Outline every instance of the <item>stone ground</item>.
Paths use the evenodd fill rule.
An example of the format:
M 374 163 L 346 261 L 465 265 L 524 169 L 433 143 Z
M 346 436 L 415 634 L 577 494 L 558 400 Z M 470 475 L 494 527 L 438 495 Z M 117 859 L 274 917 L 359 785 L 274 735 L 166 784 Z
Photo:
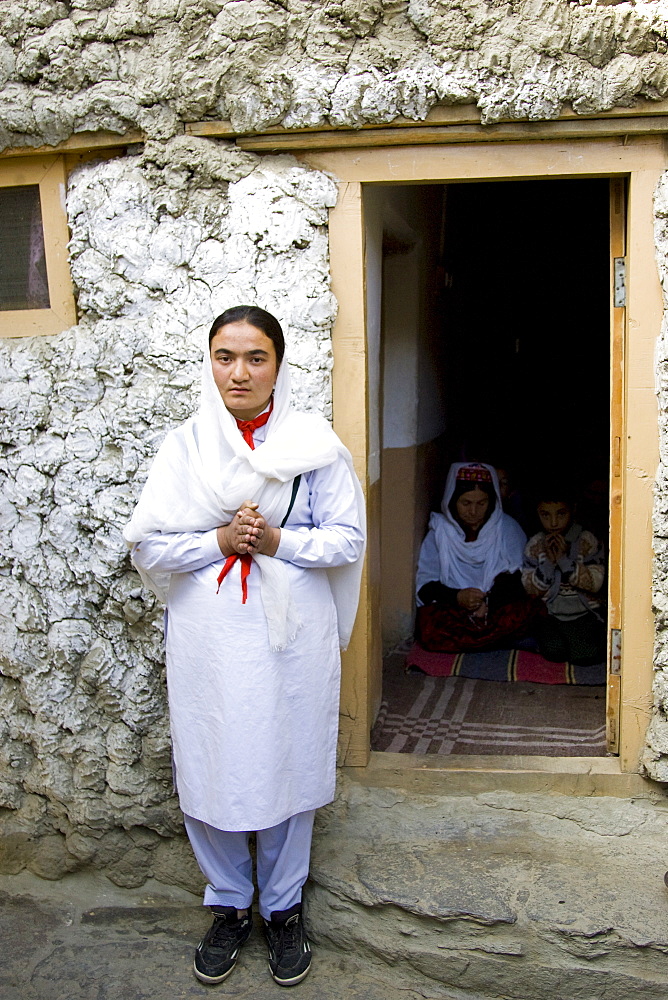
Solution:
M 266 1000 L 286 994 L 270 979 L 263 940 L 257 925 L 230 979 L 215 988 L 199 983 L 192 974 L 193 949 L 210 920 L 194 895 L 155 883 L 138 890 L 119 889 L 101 876 L 76 874 L 54 883 L 24 873 L 0 878 L 0 997 L 4 1000 L 182 1000 L 216 995 Z M 311 975 L 297 988 L 299 1000 L 328 1000 L 342 996 L 354 1000 L 410 1000 L 410 991 L 389 989 L 387 983 L 340 953 L 318 946 Z
M 441 773 L 431 793 L 416 792 L 400 774 L 387 788 L 341 777 L 337 802 L 320 813 L 313 852 L 308 907 L 309 926 L 316 939 L 364 961 L 393 986 L 428 997 L 458 1000 L 665 1000 L 668 995 L 668 893 L 662 877 L 668 865 L 668 800 L 664 791 L 638 779 L 636 793 L 622 798 L 602 793 L 602 776 L 588 775 L 589 794 L 557 794 L 547 774 L 535 792 L 528 791 L 532 775 L 519 775 L 521 792 L 504 787 L 509 776 L 499 772 L 499 788 L 455 795 L 456 774 Z
M 307 921 L 314 944 L 314 969 L 294 995 L 302 1000 L 576 1000 L 665 1000 L 668 995 L 668 894 L 662 877 L 668 865 L 668 797 L 665 791 L 639 779 L 623 799 L 606 793 L 606 775 L 577 774 L 581 795 L 556 793 L 548 775 L 537 771 L 516 775 L 499 773 L 500 787 L 464 792 L 456 771 L 408 780 L 388 767 L 372 774 L 373 785 L 342 771 L 336 802 L 319 812 L 307 896 Z M 257 926 L 230 980 L 216 987 L 205 987 L 192 976 L 193 948 L 210 921 L 195 895 L 151 880 L 139 889 L 119 889 L 100 875 L 78 873 L 52 883 L 25 872 L 0 878 L 0 1000 L 182 1000 L 213 995 L 269 1000 L 281 994 L 269 976 L 262 937 Z M 521 782 L 522 791 L 502 786 Z

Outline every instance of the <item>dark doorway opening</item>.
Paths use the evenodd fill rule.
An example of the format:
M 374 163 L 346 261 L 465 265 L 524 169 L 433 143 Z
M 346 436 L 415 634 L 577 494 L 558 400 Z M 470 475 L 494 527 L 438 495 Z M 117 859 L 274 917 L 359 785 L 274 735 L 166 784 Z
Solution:
M 511 465 L 526 490 L 543 471 L 563 473 L 582 485 L 597 476 L 607 483 L 609 446 L 609 344 L 610 340 L 609 183 L 606 179 L 588 179 L 451 185 L 445 190 L 443 259 L 444 279 L 442 314 L 445 345 L 444 372 L 447 402 L 446 458 L 485 456 L 494 463 Z
M 374 191 L 374 211 L 383 218 L 383 312 L 381 354 L 382 441 L 381 484 L 383 645 L 386 657 L 383 705 L 379 723 L 395 714 L 397 728 L 406 731 L 406 716 L 424 720 L 430 711 L 461 712 L 467 698 L 487 703 L 510 732 L 514 715 L 526 729 L 528 697 L 535 703 L 541 720 L 521 751 L 511 739 L 495 748 L 488 731 L 479 744 L 424 738 L 435 726 L 422 726 L 422 737 L 383 748 L 418 752 L 551 753 L 547 742 L 539 736 L 550 728 L 545 706 L 554 705 L 553 725 L 564 730 L 556 754 L 604 754 L 605 690 L 597 688 L 577 692 L 551 687 L 552 697 L 519 683 L 477 682 L 493 686 L 493 697 L 465 690 L 460 678 L 452 678 L 428 693 L 415 676 L 402 673 L 403 656 L 414 619 L 414 578 L 419 545 L 426 531 L 430 511 L 439 509 L 448 467 L 452 461 L 479 460 L 508 470 L 516 496 L 516 516 L 529 536 L 539 528 L 531 507 L 532 488 L 541 477 L 562 478 L 579 494 L 579 520 L 607 543 L 610 418 L 610 254 L 609 181 L 603 177 L 581 180 L 538 180 L 383 188 Z M 570 735 L 564 719 L 578 717 Z M 484 734 L 484 718 L 470 725 Z M 415 392 L 405 392 L 413 377 Z

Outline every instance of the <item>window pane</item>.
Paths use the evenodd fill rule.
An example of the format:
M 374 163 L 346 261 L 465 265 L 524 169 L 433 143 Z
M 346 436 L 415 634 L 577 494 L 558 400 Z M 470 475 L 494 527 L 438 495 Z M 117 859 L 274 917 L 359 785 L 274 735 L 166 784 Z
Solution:
M 0 187 L 0 310 L 45 309 L 50 307 L 39 191 L 39 185 Z

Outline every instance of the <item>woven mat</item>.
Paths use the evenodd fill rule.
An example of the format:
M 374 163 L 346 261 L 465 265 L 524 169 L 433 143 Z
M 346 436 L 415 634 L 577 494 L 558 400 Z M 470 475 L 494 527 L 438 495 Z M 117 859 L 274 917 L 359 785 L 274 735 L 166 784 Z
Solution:
M 606 683 L 606 663 L 585 667 L 563 662 L 557 663 L 546 660 L 537 653 L 525 650 L 500 650 L 463 653 L 448 653 L 428 652 L 415 642 L 406 655 L 406 668 L 416 667 L 428 675 L 441 677 L 458 676 L 497 681 L 513 682 L 522 681 L 545 684 L 601 685 Z
M 384 675 L 384 698 L 378 718 L 372 732 L 372 750 L 428 754 L 513 754 L 559 756 L 604 756 L 606 752 L 605 737 L 605 686 L 546 685 L 521 682 L 506 684 L 458 676 L 436 677 L 405 673 L 403 669 L 404 654 L 387 657 Z

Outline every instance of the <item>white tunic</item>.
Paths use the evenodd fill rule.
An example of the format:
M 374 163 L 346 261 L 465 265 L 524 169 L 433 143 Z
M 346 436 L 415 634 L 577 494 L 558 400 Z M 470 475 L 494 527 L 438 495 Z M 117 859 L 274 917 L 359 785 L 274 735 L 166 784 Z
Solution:
M 363 533 L 355 487 L 346 461 L 340 456 L 331 464 L 303 476 L 276 554 L 288 568 L 291 593 L 303 622 L 295 640 L 281 651 L 271 651 L 260 591 L 258 567 L 253 566 L 248 581 L 248 601 L 242 605 L 240 565 L 237 561 L 217 592 L 217 577 L 225 562 L 218 546 L 215 529 L 202 532 L 154 533 L 133 548 L 133 560 L 140 569 L 172 572 L 168 595 L 167 674 L 172 739 L 180 805 L 185 813 L 219 829 L 243 831 L 269 828 L 300 812 L 317 808 L 332 800 L 334 794 L 340 667 L 336 613 L 325 568 L 356 562 L 363 549 Z M 255 433 L 256 445 L 264 438 L 264 427 Z

